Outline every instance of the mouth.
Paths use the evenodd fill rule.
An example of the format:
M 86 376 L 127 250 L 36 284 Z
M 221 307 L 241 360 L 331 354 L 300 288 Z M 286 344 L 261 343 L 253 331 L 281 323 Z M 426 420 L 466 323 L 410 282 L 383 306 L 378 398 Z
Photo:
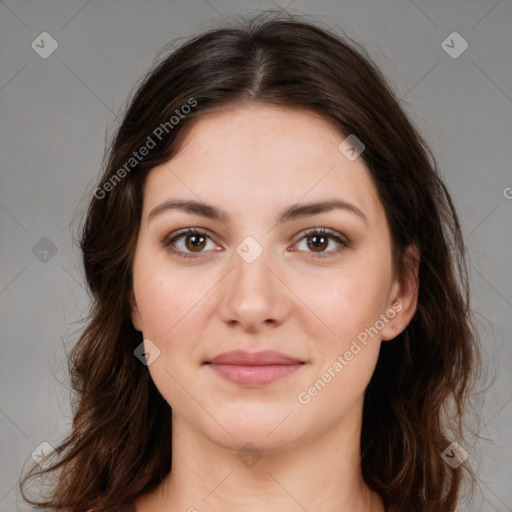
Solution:
M 294 373 L 301 369 L 305 363 L 297 359 L 275 351 L 263 351 L 252 353 L 240 350 L 223 353 L 217 356 L 211 360 L 204 363 L 210 367 L 217 375 L 225 379 L 241 386 L 250 387 L 254 387 L 266 385 L 281 379 Z

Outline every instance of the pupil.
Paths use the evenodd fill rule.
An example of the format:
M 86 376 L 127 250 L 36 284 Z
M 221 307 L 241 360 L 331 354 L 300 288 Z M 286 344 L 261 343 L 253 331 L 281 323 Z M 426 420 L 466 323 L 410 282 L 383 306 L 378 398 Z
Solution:
M 188 239 L 191 244 L 193 248 L 201 248 L 202 244 L 204 241 L 204 237 L 201 235 L 190 235 Z
M 315 236 L 311 237 L 313 248 L 317 249 L 322 247 L 325 243 L 326 238 L 322 236 Z M 313 242 L 316 240 L 317 242 Z M 318 243 L 318 240 L 319 241 L 321 242 Z

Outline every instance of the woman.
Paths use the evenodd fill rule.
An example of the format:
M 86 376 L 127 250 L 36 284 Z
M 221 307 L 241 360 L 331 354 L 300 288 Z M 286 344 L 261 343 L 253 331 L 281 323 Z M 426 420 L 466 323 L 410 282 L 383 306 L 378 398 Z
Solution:
M 59 477 L 42 506 L 75 511 L 94 510 L 216 510 L 454 511 L 466 478 L 473 479 L 464 449 L 463 413 L 478 362 L 477 337 L 469 307 L 464 247 L 458 218 L 430 152 L 369 57 L 335 33 L 303 20 L 269 15 L 256 16 L 239 28 L 214 29 L 185 43 L 157 65 L 138 88 L 112 144 L 106 168 L 93 194 L 80 238 L 86 277 L 94 300 L 90 320 L 71 356 L 72 383 L 77 395 L 72 432 L 57 450 L 61 458 L 48 468 L 25 477 L 59 470 Z

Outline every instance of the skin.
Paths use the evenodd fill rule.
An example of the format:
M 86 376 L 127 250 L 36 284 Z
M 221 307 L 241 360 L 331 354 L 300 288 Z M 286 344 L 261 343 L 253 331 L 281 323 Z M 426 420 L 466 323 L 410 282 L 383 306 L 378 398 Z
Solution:
M 148 368 L 157 388 L 173 410 L 173 470 L 157 490 L 136 499 L 137 512 L 161 510 L 234 511 L 269 511 L 330 510 L 383 512 L 381 497 L 369 490 L 360 475 L 360 441 L 363 395 L 375 368 L 381 342 L 393 339 L 411 320 L 417 304 L 417 268 L 401 279 L 392 273 L 391 236 L 383 208 L 362 157 L 350 162 L 337 148 L 345 136 L 323 118 L 304 110 L 250 104 L 207 113 L 195 121 L 178 153 L 167 163 L 151 170 L 145 183 L 142 219 L 133 267 L 134 286 L 131 298 L 133 325 L 161 351 Z M 297 373 L 261 387 L 241 386 L 222 379 L 204 361 L 235 348 L 254 352 L 271 348 L 305 362 Z M 311 387 L 363 331 L 396 303 L 403 307 L 362 349 L 305 405 L 296 397 Z M 338 198 L 357 206 L 367 218 L 367 222 L 350 211 L 338 209 L 278 223 L 278 215 L 289 205 Z M 208 202 L 226 211 L 228 218 L 214 220 L 177 210 L 167 210 L 148 221 L 148 215 L 155 207 L 173 198 Z M 174 243 L 174 248 L 199 257 L 181 258 L 161 243 L 168 235 L 188 226 L 201 229 L 209 235 L 197 250 L 186 235 Z M 331 239 L 320 244 L 321 259 L 304 230 L 325 227 L 349 239 L 349 248 Z M 264 252 L 249 264 L 235 250 L 248 235 L 254 238 Z M 251 468 L 237 457 L 238 450 L 250 441 L 262 456 Z M 407 257 L 418 257 L 417 251 L 411 247 Z

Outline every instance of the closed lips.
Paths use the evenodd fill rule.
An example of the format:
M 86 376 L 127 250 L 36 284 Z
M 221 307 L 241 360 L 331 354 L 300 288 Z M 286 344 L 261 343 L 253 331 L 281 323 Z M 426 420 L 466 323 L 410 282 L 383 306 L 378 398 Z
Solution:
M 267 385 L 293 374 L 299 370 L 305 363 L 299 360 L 275 351 L 262 351 L 254 353 L 238 350 L 218 355 L 210 361 L 205 362 L 214 372 L 217 375 L 228 381 L 241 387 L 258 387 Z
M 254 353 L 240 350 L 237 350 L 220 354 L 204 364 L 232 365 L 241 366 L 254 366 L 277 365 L 290 365 L 303 364 L 302 361 L 278 352 L 269 350 L 265 351 L 253 352 Z

